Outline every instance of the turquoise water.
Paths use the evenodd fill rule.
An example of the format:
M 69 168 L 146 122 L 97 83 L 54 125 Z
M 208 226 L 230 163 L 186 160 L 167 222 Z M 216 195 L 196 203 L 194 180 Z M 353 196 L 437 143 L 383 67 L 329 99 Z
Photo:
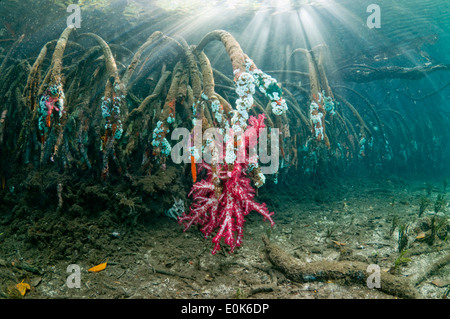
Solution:
M 19 258 L 19 251 L 38 265 L 43 257 L 56 262 L 103 262 L 108 250 L 142 246 L 164 250 L 165 245 L 154 245 L 149 241 L 168 240 L 170 247 L 207 237 L 203 246 L 198 244 L 182 262 L 189 268 L 195 258 L 227 258 L 217 251 L 237 252 L 247 244 L 256 253 L 261 233 L 270 234 L 269 225 L 296 224 L 289 230 L 274 230 L 273 236 L 289 246 L 289 238 L 302 235 L 301 227 L 328 227 L 329 236 L 340 249 L 342 239 L 332 237 L 333 227 L 344 228 L 349 219 L 359 237 L 366 227 L 363 213 L 380 213 L 374 219 L 386 234 L 391 223 L 394 230 L 387 238 L 374 231 L 374 238 L 391 242 L 384 246 L 382 261 L 395 262 L 405 249 L 397 247 L 399 216 L 412 248 L 426 245 L 443 252 L 448 250 L 448 213 L 447 186 L 450 175 L 450 74 L 450 5 L 448 1 L 341 1 L 323 0 L 301 1 L 124 1 L 8 1 L 0 1 L 0 249 L 5 266 Z M 327 210 L 341 212 L 341 225 L 329 225 L 334 215 L 321 216 Z M 209 284 L 214 276 L 202 272 L 190 272 L 190 276 L 202 275 Z M 250 212 L 250 230 L 248 235 L 243 218 Z M 305 246 L 313 245 L 314 233 L 309 229 L 308 237 Z M 423 232 L 427 243 L 411 244 Z M 1 296 L 11 297 L 10 280 Z M 313 214 L 303 223 L 307 210 L 318 213 L 316 220 Z M 156 237 L 144 237 L 150 228 L 157 231 Z M 356 216 L 347 208 L 362 205 Z M 238 150 L 245 150 L 244 161 L 239 163 Z M 314 250 L 331 248 L 321 241 Z M 354 249 L 365 249 L 366 244 L 354 243 Z M 26 279 L 24 274 L 16 272 L 14 279 Z M 217 135 L 205 138 L 208 128 Z M 232 276 L 215 268 L 216 275 Z M 434 225 L 441 225 L 440 231 L 432 232 Z M 372 253 L 366 260 L 377 260 Z M 305 278 L 319 278 L 308 273 Z

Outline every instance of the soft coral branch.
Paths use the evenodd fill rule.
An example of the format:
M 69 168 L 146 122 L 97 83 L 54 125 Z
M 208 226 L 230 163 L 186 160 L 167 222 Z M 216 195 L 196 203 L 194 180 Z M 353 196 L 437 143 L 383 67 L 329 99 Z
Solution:
M 249 161 L 245 161 L 245 163 L 234 163 L 233 165 L 223 164 L 217 164 L 212 167 L 206 163 L 202 163 L 201 167 L 206 169 L 206 178 L 194 184 L 189 195 L 193 197 L 193 203 L 188 214 L 184 213 L 178 220 L 180 224 L 184 224 L 185 231 L 195 224 L 202 226 L 201 231 L 207 238 L 217 229 L 216 233 L 212 240 L 214 246 L 212 254 L 215 254 L 219 249 L 223 238 L 225 244 L 230 246 L 230 253 L 242 244 L 244 229 L 245 218 L 251 211 L 255 211 L 261 214 L 265 220 L 269 220 L 272 227 L 275 223 L 272 219 L 273 212 L 269 212 L 265 203 L 260 204 L 255 201 L 255 191 L 251 184 L 250 179 L 245 175 L 249 165 Z M 259 118 L 251 117 L 249 121 L 251 125 L 246 129 L 245 136 L 249 137 L 254 133 L 257 138 L 259 134 L 259 129 L 264 128 L 264 115 L 260 115 Z M 222 188 L 220 192 L 216 192 L 218 187 Z M 250 145 L 251 148 L 256 145 Z

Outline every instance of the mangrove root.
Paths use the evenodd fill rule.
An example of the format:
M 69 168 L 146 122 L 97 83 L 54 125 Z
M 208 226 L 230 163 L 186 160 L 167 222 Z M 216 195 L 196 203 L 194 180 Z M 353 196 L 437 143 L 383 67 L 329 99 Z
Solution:
M 263 235 L 262 239 L 265 245 L 267 255 L 273 267 L 285 274 L 288 279 L 297 282 L 316 281 L 339 280 L 349 284 L 358 284 L 367 285 L 367 279 L 372 273 L 367 271 L 369 265 L 361 262 L 351 261 L 335 261 L 323 260 L 309 263 L 305 263 L 291 256 L 278 246 L 271 243 L 267 237 Z M 390 295 L 405 298 L 416 298 L 417 294 L 408 281 L 404 278 L 400 278 L 385 272 L 380 272 L 381 280 L 381 285 L 380 290 Z
M 377 80 L 388 79 L 404 79 L 415 80 L 423 78 L 430 73 L 441 70 L 450 70 L 450 65 L 439 64 L 437 65 L 430 65 L 418 66 L 409 68 L 394 66 L 383 67 L 375 69 L 376 68 L 367 68 L 361 69 L 360 67 L 350 68 L 344 71 L 341 71 L 340 75 L 343 80 L 351 82 L 359 82 L 357 83 L 369 82 Z

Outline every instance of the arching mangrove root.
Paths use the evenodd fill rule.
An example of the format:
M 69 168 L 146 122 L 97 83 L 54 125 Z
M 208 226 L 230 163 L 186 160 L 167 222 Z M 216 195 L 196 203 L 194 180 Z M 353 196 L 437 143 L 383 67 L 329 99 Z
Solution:
M 325 260 L 308 263 L 302 262 L 287 253 L 277 245 L 271 243 L 267 237 L 263 235 L 262 239 L 265 245 L 266 252 L 269 260 L 275 268 L 285 274 L 288 279 L 297 282 L 316 281 L 341 280 L 349 284 L 360 284 L 367 287 L 367 279 L 373 273 L 367 271 L 369 265 L 361 262 L 353 261 L 333 261 Z M 409 281 L 404 278 L 397 277 L 388 273 L 380 272 L 381 280 L 381 285 L 380 290 L 388 294 L 402 298 L 417 298 L 417 293 L 412 287 Z
M 362 71 L 361 66 L 357 65 L 356 67 L 348 67 L 345 71 L 341 71 L 340 75 L 345 81 L 361 83 L 385 79 L 402 79 L 415 80 L 420 79 L 435 71 L 448 70 L 450 69 L 450 65 L 446 64 L 439 64 L 435 65 L 421 65 L 409 68 L 396 66 L 391 66 L 376 68 L 372 68 L 364 65 Z
M 298 52 L 304 53 L 307 59 L 310 84 L 310 100 L 311 100 L 309 113 L 311 122 L 313 127 L 313 133 L 317 141 L 323 141 L 328 148 L 330 148 L 330 143 L 329 138 L 326 132 L 325 122 L 325 118 L 327 114 L 327 111 L 333 111 L 329 113 L 334 113 L 334 106 L 332 94 L 322 67 L 318 68 L 321 61 L 317 62 L 311 51 L 302 48 L 292 51 L 291 57 Z M 330 110 L 327 110 L 327 105 L 333 106 Z M 327 90 L 329 96 L 325 96 Z M 320 79 L 323 82 L 321 87 Z

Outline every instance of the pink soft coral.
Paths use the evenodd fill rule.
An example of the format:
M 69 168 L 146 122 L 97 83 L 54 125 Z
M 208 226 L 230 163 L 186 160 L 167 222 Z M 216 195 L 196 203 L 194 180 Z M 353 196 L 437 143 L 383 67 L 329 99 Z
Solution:
M 268 219 L 272 227 L 275 224 L 271 217 L 273 213 L 269 213 L 265 203 L 260 204 L 254 200 L 255 192 L 250 180 L 245 174 L 249 164 L 248 159 L 243 163 L 235 163 L 230 166 L 226 164 L 217 164 L 212 167 L 204 162 L 201 167 L 206 169 L 207 173 L 206 178 L 194 184 L 188 196 L 193 196 L 194 201 L 190 209 L 189 214 L 184 213 L 178 220 L 180 224 L 184 224 L 185 230 L 189 229 L 192 225 L 197 224 L 201 226 L 201 231 L 206 237 L 210 236 L 215 229 L 218 231 L 211 241 L 215 244 L 212 253 L 215 254 L 220 248 L 221 239 L 223 238 L 225 243 L 230 246 L 230 254 L 237 247 L 241 245 L 243 237 L 243 229 L 245 221 L 244 217 L 252 211 L 256 211 L 263 215 L 264 220 Z M 258 119 L 252 117 L 248 120 L 251 125 L 247 129 L 244 135 L 249 137 L 254 134 L 258 137 L 260 128 L 264 128 L 264 115 L 260 115 Z M 251 138 L 248 144 L 253 147 Z

